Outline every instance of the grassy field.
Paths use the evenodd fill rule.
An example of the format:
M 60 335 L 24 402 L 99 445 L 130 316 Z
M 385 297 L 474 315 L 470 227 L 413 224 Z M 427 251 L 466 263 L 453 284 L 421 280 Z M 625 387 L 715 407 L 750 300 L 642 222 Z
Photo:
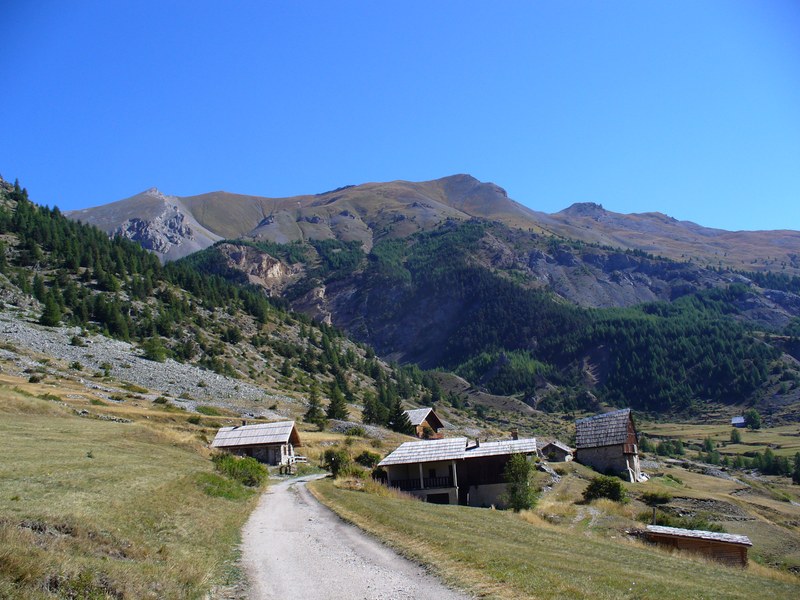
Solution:
M 800 452 L 800 425 L 796 424 L 765 428 L 757 430 L 739 429 L 742 440 L 742 444 L 730 444 L 730 439 L 732 427 L 728 424 L 716 424 L 708 425 L 692 423 L 648 423 L 640 425 L 640 429 L 648 438 L 679 439 L 685 443 L 696 444 L 701 444 L 705 438 L 711 438 L 715 445 L 722 445 L 718 448 L 721 453 L 732 455 L 755 451 L 762 451 L 769 446 L 776 455 L 782 456 L 793 457 L 795 453 Z
M 591 524 L 594 512 L 610 514 L 602 507 L 571 507 L 576 513 L 564 515 L 576 527 L 553 525 L 533 513 L 515 513 L 455 506 L 438 506 L 403 498 L 341 489 L 326 479 L 312 484 L 312 492 L 341 516 L 385 541 L 406 555 L 427 565 L 449 583 L 488 598 L 616 598 L 701 599 L 772 597 L 776 599 L 800 597 L 800 580 L 753 563 L 746 569 L 730 568 L 689 555 L 673 554 L 640 543 L 619 532 L 614 535 L 596 533 Z
M 189 598 L 205 596 L 215 585 L 224 585 L 230 577 L 239 531 L 258 498 L 256 493 L 215 473 L 202 440 L 203 429 L 186 424 L 186 416 L 146 406 L 104 405 L 88 395 L 55 392 L 51 389 L 4 377 L 0 379 L 0 437 L 4 456 L 0 464 L 0 598 L 39 598 L 62 597 L 91 598 Z M 128 419 L 133 422 L 104 421 L 96 417 Z M 89 415 L 78 416 L 75 410 L 89 410 Z

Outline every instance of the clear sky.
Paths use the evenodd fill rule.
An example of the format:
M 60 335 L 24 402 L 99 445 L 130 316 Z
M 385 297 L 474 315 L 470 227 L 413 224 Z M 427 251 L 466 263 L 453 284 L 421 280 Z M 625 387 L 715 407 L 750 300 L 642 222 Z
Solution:
M 237 2 L 0 0 L 0 71 L 4 80 L 0 94 L 0 174 L 27 187 L 34 201 L 67 209 L 107 203 L 155 186 L 168 194 L 183 196 L 217 190 L 272 196 L 320 192 L 348 184 L 399 179 L 426 180 L 462 172 L 503 186 L 513 198 L 536 210 L 555 212 L 575 202 L 593 201 L 619 213 L 657 211 L 704 225 L 729 229 L 800 229 L 800 2 L 793 0 L 652 1 L 389 2 L 281 1 Z

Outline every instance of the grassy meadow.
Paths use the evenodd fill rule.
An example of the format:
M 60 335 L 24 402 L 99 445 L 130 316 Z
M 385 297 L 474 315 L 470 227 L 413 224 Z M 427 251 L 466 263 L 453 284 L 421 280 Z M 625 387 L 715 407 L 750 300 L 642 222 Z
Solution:
M 800 579 L 753 563 L 745 569 L 727 567 L 692 555 L 667 552 L 632 539 L 617 527 L 630 521 L 634 507 L 601 501 L 585 506 L 563 500 L 543 500 L 541 509 L 520 513 L 455 506 L 433 505 L 391 494 L 376 494 L 344 489 L 327 480 L 311 483 L 312 493 L 342 517 L 382 539 L 405 555 L 428 566 L 449 583 L 482 597 L 555 599 L 568 598 L 616 599 L 621 598 L 702 599 L 770 597 L 777 599 L 799 597 Z M 555 494 L 571 494 L 566 488 Z
M 187 416 L 144 402 L 111 405 L 89 395 L 84 388 L 54 390 L 52 386 L 34 385 L 12 377 L 0 376 L 0 437 L 4 456 L 0 464 L 0 598 L 202 598 L 215 586 L 230 583 L 240 529 L 258 499 L 255 492 L 215 473 L 203 440 L 208 432 L 187 422 Z M 78 410 L 87 410 L 89 415 L 77 416 Z M 130 421 L 100 420 L 104 417 Z

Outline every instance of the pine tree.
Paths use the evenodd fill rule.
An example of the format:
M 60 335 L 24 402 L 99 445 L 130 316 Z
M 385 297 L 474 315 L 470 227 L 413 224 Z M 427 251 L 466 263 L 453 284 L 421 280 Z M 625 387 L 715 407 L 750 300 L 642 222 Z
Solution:
M 62 317 L 61 309 L 52 294 L 48 294 L 46 298 L 43 312 L 39 320 L 40 324 L 53 327 L 59 325 Z
M 330 403 L 327 409 L 327 416 L 329 419 L 342 420 L 347 420 L 348 416 L 347 404 L 343 395 L 338 386 L 332 382 L 330 392 Z
M 313 385 L 309 393 L 309 403 L 308 408 L 304 416 L 304 421 L 315 424 L 319 427 L 320 430 L 323 430 L 327 421 L 326 417 L 322 409 L 318 391 L 316 385 Z
M 389 428 L 396 432 L 408 435 L 414 435 L 414 428 L 410 421 L 407 413 L 403 410 L 399 397 L 393 405 L 389 417 L 387 425 Z

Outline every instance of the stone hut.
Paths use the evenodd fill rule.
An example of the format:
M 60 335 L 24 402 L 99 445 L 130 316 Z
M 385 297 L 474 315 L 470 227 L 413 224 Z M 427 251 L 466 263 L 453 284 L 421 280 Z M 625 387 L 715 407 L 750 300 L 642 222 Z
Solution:
M 565 462 L 573 460 L 573 449 L 557 440 L 554 440 L 541 447 L 541 453 L 545 459 L 551 462 Z
M 576 460 L 600 472 L 618 474 L 633 482 L 643 480 L 639 462 L 637 433 L 630 409 L 624 409 L 593 416 L 576 421 L 576 437 L 577 441 Z

